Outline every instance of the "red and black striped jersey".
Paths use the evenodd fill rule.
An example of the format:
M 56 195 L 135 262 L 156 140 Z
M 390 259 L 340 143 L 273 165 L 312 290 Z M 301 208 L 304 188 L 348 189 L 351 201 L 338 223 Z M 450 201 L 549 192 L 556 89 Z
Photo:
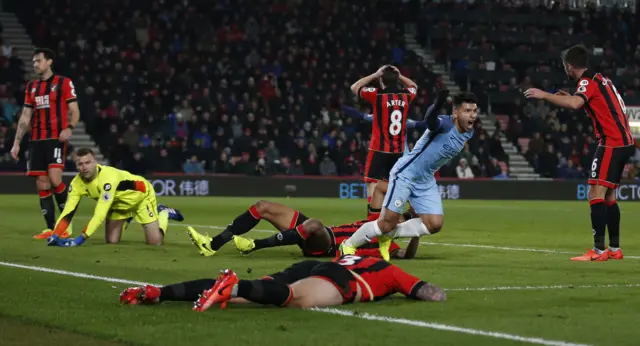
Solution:
M 388 262 L 378 258 L 349 255 L 345 255 L 333 260 L 335 262 L 350 270 L 358 283 L 361 287 L 362 296 L 361 301 L 366 301 L 379 300 L 395 293 L 400 293 L 408 297 L 415 297 L 417 289 L 419 289 L 424 281 L 412 275 L 407 273 L 400 268 Z
M 69 103 L 77 101 L 75 89 L 72 82 L 69 78 L 57 75 L 54 75 L 45 80 L 33 80 L 26 85 L 24 107 L 35 109 L 32 118 L 31 140 L 57 139 L 61 131 L 67 128 L 69 118 L 68 113 L 69 107 Z
M 336 250 L 340 244 L 351 237 L 363 224 L 370 221 L 364 220 L 362 221 L 358 221 L 354 223 L 328 227 L 334 235 Z M 367 256 L 381 258 L 377 239 L 373 239 L 370 243 L 365 244 L 357 249 L 356 255 L 361 256 Z M 393 241 L 390 247 L 390 253 L 401 248 Z
M 370 103 L 373 109 L 373 114 L 372 133 L 369 150 L 392 153 L 402 153 L 404 150 L 404 146 L 406 134 L 406 122 L 410 105 L 415 99 L 418 91 L 414 88 L 401 89 L 391 88 L 380 89 L 371 87 L 362 87 L 359 92 L 359 97 Z
M 611 80 L 598 72 L 591 78 L 581 78 L 578 82 L 577 90 L 575 94 L 583 99 L 585 103 L 583 108 L 592 121 L 597 139 L 599 140 L 600 145 L 611 147 L 621 147 L 630 145 L 634 143 L 633 137 L 627 117 L 625 104 Z

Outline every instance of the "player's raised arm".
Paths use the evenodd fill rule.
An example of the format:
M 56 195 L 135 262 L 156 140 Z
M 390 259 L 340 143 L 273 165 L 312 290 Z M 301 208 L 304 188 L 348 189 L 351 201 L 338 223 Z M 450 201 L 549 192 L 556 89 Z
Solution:
M 418 87 L 416 83 L 409 78 L 405 76 L 402 75 L 397 67 L 393 66 L 388 66 L 391 68 L 395 70 L 398 74 L 398 78 L 401 83 L 409 90 L 413 88 L 413 90 L 414 95 L 417 91 Z
M 440 122 L 438 117 L 440 109 L 443 107 L 449 94 L 449 90 L 444 89 L 439 91 L 436 99 L 433 105 L 430 106 L 425 114 L 425 121 L 429 130 L 433 131 L 437 130 L 440 125 Z
M 350 89 L 354 95 L 361 96 L 359 93 L 362 87 L 366 86 L 368 84 L 372 81 L 382 76 L 383 72 L 383 71 L 386 67 L 386 65 L 381 67 L 376 71 L 376 72 L 360 79 L 351 85 Z

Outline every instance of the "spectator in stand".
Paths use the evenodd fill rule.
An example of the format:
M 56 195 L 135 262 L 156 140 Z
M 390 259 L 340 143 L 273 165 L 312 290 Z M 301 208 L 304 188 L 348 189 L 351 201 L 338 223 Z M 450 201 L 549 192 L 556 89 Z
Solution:
M 204 174 L 205 172 L 204 167 L 204 163 L 203 161 L 199 161 L 197 155 L 192 155 L 191 158 L 184 163 L 183 168 L 184 173 L 191 174 Z
M 457 167 L 456 168 L 457 177 L 461 179 L 473 179 L 474 175 L 471 169 L 468 165 L 466 159 L 462 158 L 459 162 Z
M 556 176 L 556 172 L 559 164 L 559 160 L 555 151 L 555 149 L 552 143 L 548 143 L 546 147 L 545 151 L 541 153 L 538 157 L 538 171 L 543 177 L 552 178 Z
M 337 175 L 337 169 L 335 164 L 331 159 L 328 154 L 329 153 L 325 153 L 323 158 L 320 164 L 320 171 L 323 176 L 328 176 Z

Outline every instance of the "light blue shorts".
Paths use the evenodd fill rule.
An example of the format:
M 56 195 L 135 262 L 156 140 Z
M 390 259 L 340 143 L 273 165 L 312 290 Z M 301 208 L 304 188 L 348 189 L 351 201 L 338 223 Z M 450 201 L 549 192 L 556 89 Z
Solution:
M 436 182 L 424 183 L 418 183 L 412 182 L 406 178 L 399 176 L 392 175 L 389 181 L 388 189 L 383 203 L 383 207 L 400 214 L 404 211 L 406 202 L 409 202 L 416 212 L 420 214 L 443 215 L 443 209 L 441 197 Z

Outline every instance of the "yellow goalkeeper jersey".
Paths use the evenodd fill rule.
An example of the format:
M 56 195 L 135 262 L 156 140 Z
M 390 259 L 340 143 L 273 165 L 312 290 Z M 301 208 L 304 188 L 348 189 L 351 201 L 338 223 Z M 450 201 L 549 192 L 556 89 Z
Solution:
M 79 205 L 81 198 L 85 196 L 97 201 L 93 216 L 83 232 L 90 237 L 105 220 L 110 211 L 123 212 L 137 209 L 138 205 L 150 194 L 155 194 L 151 185 L 145 178 L 110 166 L 97 165 L 97 175 L 91 182 L 85 182 L 80 175 L 76 175 L 69 185 L 67 202 L 56 224 L 55 233 L 59 235 L 65 231 L 70 223 Z

